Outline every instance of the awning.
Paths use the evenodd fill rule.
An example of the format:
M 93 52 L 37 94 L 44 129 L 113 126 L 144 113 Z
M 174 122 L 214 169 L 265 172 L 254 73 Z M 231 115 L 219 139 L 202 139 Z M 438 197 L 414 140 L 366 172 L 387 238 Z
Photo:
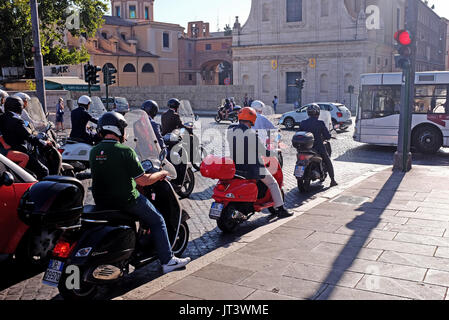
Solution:
M 45 86 L 46 90 L 57 90 L 80 91 L 88 91 L 88 86 L 86 82 L 82 79 L 75 77 L 45 77 Z M 100 91 L 100 85 L 91 86 L 91 91 Z

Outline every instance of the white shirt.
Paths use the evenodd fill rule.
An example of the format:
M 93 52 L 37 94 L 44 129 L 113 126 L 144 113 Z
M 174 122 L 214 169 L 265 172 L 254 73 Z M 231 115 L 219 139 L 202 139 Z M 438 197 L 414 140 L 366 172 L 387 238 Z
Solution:
M 259 138 L 265 146 L 266 142 L 269 136 L 269 130 L 277 130 L 270 120 L 261 114 L 257 114 L 257 117 L 254 128 L 252 129 L 257 130 L 259 137 Z

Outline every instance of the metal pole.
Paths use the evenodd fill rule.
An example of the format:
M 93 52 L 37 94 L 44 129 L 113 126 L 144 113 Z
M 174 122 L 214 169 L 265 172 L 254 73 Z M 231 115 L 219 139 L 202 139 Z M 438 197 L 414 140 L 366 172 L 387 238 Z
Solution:
M 412 168 L 412 158 L 410 150 L 411 146 L 411 130 L 412 118 L 415 95 L 415 81 L 416 59 L 416 42 L 417 34 L 418 12 L 418 4 L 417 0 L 407 0 L 406 18 L 405 29 L 411 32 L 413 39 L 413 41 L 410 47 L 411 49 L 410 65 L 403 70 L 403 84 L 401 90 L 401 108 L 399 129 L 398 146 L 394 161 L 394 169 L 404 172 L 409 172 Z
M 30 0 L 31 15 L 32 27 L 33 40 L 34 44 L 33 48 L 34 56 L 35 78 L 36 84 L 36 90 L 37 96 L 40 101 L 42 105 L 43 110 L 45 114 L 47 113 L 46 98 L 44 75 L 43 59 L 42 55 L 40 37 L 39 24 L 38 9 L 38 5 L 36 0 Z

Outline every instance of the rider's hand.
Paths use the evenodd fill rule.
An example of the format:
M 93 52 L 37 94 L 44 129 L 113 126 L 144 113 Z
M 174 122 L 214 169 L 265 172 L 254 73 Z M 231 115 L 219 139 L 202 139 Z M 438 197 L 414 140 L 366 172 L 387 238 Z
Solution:
M 161 176 L 161 181 L 165 179 L 169 174 L 169 172 L 165 170 L 161 171 L 160 173 L 162 177 Z

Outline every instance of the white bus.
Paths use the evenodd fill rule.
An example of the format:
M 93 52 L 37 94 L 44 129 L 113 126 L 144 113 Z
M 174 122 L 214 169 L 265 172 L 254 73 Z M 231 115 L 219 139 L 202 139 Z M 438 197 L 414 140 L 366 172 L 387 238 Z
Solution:
M 398 140 L 400 106 L 401 94 L 402 73 L 385 73 L 381 74 L 361 74 L 361 85 L 354 137 L 355 141 L 376 145 L 397 146 Z M 412 128 L 412 137 L 411 144 L 421 153 L 436 153 L 440 148 L 449 146 L 449 72 L 417 72 L 416 77 L 415 100 L 413 105 Z

